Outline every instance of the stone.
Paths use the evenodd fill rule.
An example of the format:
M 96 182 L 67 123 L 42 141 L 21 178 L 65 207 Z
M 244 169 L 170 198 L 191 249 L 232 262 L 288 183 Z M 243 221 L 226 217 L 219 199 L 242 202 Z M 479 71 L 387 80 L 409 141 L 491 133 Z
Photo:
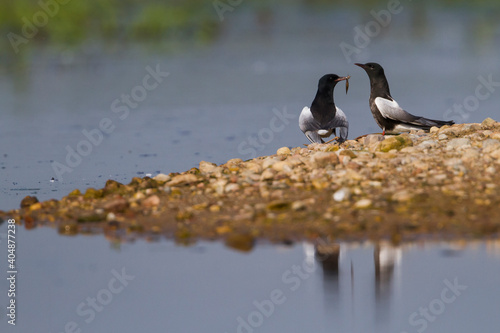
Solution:
M 123 212 L 129 205 L 128 201 L 124 198 L 120 196 L 118 196 L 104 204 L 103 207 L 106 211 L 113 212 Z
M 272 167 L 272 165 L 280 161 L 280 159 L 273 157 L 268 157 L 264 159 L 262 164 L 262 168 L 265 169 Z
M 254 173 L 261 173 L 263 168 L 262 167 L 259 163 L 253 162 L 247 162 L 244 167 L 248 170 Z
M 490 153 L 490 156 L 498 160 L 500 160 L 500 149 L 498 149 Z
M 313 167 L 319 168 L 323 168 L 329 165 L 334 165 L 339 164 L 339 158 L 336 153 L 332 152 L 318 152 L 311 157 L 311 163 Z
M 475 149 L 468 149 L 463 153 L 461 157 L 462 161 L 467 162 L 471 162 L 475 161 L 479 158 L 480 154 L 477 148 Z
M 34 196 L 26 196 L 21 202 L 20 206 L 21 208 L 25 208 L 30 206 L 34 204 L 39 202 L 39 200 Z
M 279 161 L 281 162 L 276 162 L 276 163 L 272 165 L 272 169 L 276 170 L 276 171 L 280 172 L 284 171 L 285 172 L 291 172 L 292 170 L 292 169 L 289 164 L 288 161 Z
M 185 185 L 193 183 L 198 181 L 198 177 L 192 174 L 180 174 L 182 175 L 177 175 L 172 178 L 172 180 L 167 183 L 168 186 L 172 186 Z
M 407 190 L 402 190 L 397 192 L 392 195 L 392 200 L 394 201 L 403 202 L 411 200 L 413 198 L 413 194 L 412 194 Z
M 153 178 L 153 179 L 159 182 L 167 182 L 171 180 L 171 177 L 168 175 L 161 173 L 157 175 Z
M 225 188 L 225 192 L 233 192 L 238 191 L 240 187 L 239 185 L 235 183 L 230 183 L 232 184 L 228 184 Z
M 483 150 L 485 153 L 489 153 L 497 149 L 498 148 L 500 148 L 500 141 L 495 139 L 487 139 L 482 142 L 482 146 Z
M 405 147 L 412 146 L 413 146 L 413 142 L 409 136 L 407 135 L 400 135 L 396 136 L 391 136 L 382 141 L 380 145 L 380 151 L 384 152 L 388 152 L 391 150 L 395 149 L 399 150 Z
M 291 155 L 291 150 L 287 147 L 282 147 L 277 150 L 277 155 Z
M 229 166 L 234 165 L 238 165 L 243 162 L 242 159 L 238 158 L 234 158 L 229 160 L 225 163 Z
M 142 206 L 145 207 L 155 207 L 159 205 L 160 203 L 160 199 L 157 195 L 153 195 L 147 198 L 142 201 Z
M 29 205 L 29 210 L 31 211 L 38 210 L 42 208 L 42 204 L 40 202 L 36 202 L 38 203 L 35 203 L 30 206 Z
M 218 166 L 214 163 L 209 162 L 205 161 L 201 161 L 199 164 L 199 171 L 202 173 L 212 173 L 217 167 Z
M 307 206 L 305 202 L 301 200 L 297 200 L 299 201 L 294 201 L 291 206 L 292 210 L 297 211 L 306 210 L 307 208 Z
M 340 202 L 347 200 L 349 200 L 351 194 L 349 189 L 344 187 L 336 191 L 333 195 L 333 200 Z
M 272 180 L 274 177 L 274 171 L 273 173 L 272 169 L 266 169 L 261 175 L 261 180 Z
M 366 209 L 372 206 L 372 200 L 368 199 L 361 199 L 355 203 L 354 207 L 358 209 Z
M 481 127 L 484 129 L 487 129 L 496 126 L 497 122 L 491 118 L 487 118 L 481 123 Z
M 465 147 L 468 146 L 470 146 L 471 140 L 467 138 L 456 138 L 449 141 L 446 147 L 447 150 L 452 150 Z
M 347 156 L 351 158 L 352 159 L 356 158 L 357 157 L 355 153 L 351 150 L 350 150 L 342 149 L 344 150 L 340 150 L 338 154 L 340 158 L 342 156 Z
M 440 144 L 437 141 L 433 140 L 426 140 L 417 145 L 418 148 L 428 149 L 429 148 L 434 148 L 438 146 Z
M 369 147 L 375 144 L 384 140 L 384 136 L 383 136 L 379 134 L 371 134 L 369 135 L 368 135 L 364 138 L 363 143 L 366 147 Z

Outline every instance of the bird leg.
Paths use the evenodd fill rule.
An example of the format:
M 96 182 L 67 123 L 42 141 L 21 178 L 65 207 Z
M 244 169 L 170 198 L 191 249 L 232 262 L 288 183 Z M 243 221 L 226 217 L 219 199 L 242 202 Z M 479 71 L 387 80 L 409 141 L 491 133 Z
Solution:
M 339 139 L 339 137 L 337 136 L 332 139 L 324 143 L 327 144 Z

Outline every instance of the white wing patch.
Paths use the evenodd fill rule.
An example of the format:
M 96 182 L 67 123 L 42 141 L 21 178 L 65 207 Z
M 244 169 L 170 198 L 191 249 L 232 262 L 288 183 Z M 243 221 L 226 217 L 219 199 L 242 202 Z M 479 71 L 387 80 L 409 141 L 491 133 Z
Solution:
M 347 118 L 345 114 L 341 109 L 336 106 L 336 118 L 341 119 L 343 121 L 347 121 Z
M 378 97 L 374 99 L 374 101 L 378 109 L 384 118 L 389 118 L 395 120 L 399 120 L 404 117 L 406 113 L 399 105 L 395 100 L 390 101 L 390 100 L 384 98 Z
M 299 125 L 300 129 L 304 132 L 308 130 L 306 127 L 307 123 L 311 122 L 313 120 L 313 116 L 310 110 L 310 108 L 306 106 L 302 110 L 299 117 Z

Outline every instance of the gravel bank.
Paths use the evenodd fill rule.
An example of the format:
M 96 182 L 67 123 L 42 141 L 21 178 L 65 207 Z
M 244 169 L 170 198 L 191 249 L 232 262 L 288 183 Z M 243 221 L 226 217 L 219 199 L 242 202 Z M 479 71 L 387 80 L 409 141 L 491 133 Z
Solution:
M 20 209 L 1 214 L 5 217 L 13 217 L 28 228 L 44 225 L 55 226 L 62 234 L 91 233 L 104 233 L 111 239 L 170 237 L 182 243 L 188 243 L 198 238 L 223 239 L 231 246 L 243 249 L 250 247 L 258 238 L 281 242 L 322 237 L 330 240 L 389 239 L 396 243 L 421 237 L 455 238 L 497 235 L 500 229 L 500 123 L 488 118 L 480 124 L 462 124 L 431 129 L 429 133 L 418 131 L 396 136 L 371 135 L 341 144 L 312 144 L 307 147 L 280 148 L 275 155 L 248 160 L 232 159 L 219 166 L 203 160 L 198 167 L 179 174 L 159 175 L 154 178 L 133 178 L 130 184 L 126 185 L 110 180 L 103 189 L 88 189 L 84 194 L 76 190 L 59 201 L 53 200 L 42 202 L 33 197 L 24 198 Z

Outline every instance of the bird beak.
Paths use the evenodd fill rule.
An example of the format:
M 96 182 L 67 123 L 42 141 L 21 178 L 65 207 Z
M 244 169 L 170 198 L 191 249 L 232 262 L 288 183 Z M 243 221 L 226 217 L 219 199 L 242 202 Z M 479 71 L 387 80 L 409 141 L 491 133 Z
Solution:
M 363 64 L 359 63 L 356 63 L 354 64 L 364 69 L 367 67 Z
M 339 78 L 334 81 L 337 82 L 350 79 L 350 76 L 345 76 L 347 77 L 339 77 Z

